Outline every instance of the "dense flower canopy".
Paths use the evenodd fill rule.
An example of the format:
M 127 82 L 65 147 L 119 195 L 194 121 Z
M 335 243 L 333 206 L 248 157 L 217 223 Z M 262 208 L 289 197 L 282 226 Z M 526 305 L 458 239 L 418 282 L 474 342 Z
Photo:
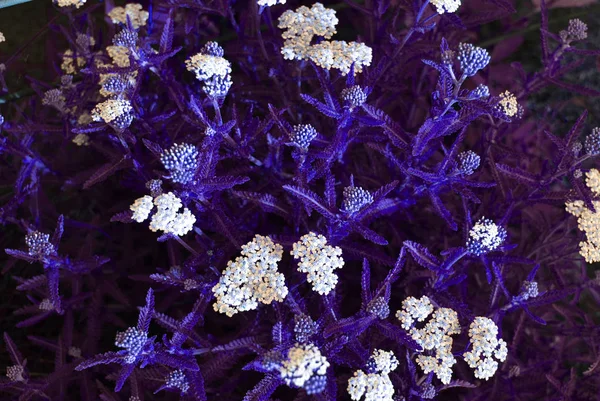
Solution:
M 0 36 L 0 74 L 0 221 L 6 257 L 0 303 L 7 312 L 3 318 L 1 400 L 179 400 L 305 401 L 540 400 L 596 400 L 600 389 L 597 315 L 600 281 L 593 264 L 600 261 L 600 133 L 581 106 L 600 92 L 572 81 L 570 74 L 600 56 L 593 28 L 581 12 L 571 20 L 551 13 L 543 0 L 539 11 L 511 0 L 453 0 L 302 2 L 291 0 L 178 0 L 126 2 L 87 0 L 43 0 L 51 15 L 46 26 L 28 38 Z M 539 106 L 540 99 L 560 90 L 578 98 Z M 44 64 L 29 63 L 30 48 L 44 48 Z M 564 102 L 579 107 L 576 120 L 562 114 Z M 14 55 L 3 50 L 16 44 Z

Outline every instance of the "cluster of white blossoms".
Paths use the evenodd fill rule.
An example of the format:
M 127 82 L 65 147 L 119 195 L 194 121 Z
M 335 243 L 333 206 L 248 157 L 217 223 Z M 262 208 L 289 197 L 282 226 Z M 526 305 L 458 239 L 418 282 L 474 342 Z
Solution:
M 469 232 L 469 236 L 467 242 L 467 250 L 469 253 L 477 256 L 488 253 L 493 251 L 503 244 L 507 236 L 507 232 L 503 227 L 499 226 L 489 219 L 482 217 L 475 223 Z
M 591 191 L 597 195 L 600 195 L 600 171 L 596 169 L 592 169 L 586 173 L 586 184 Z
M 424 296 L 420 299 L 409 297 L 402 302 L 402 310 L 397 311 L 396 316 L 401 322 L 402 327 L 407 330 L 413 339 L 426 350 L 435 352 L 434 356 L 421 354 L 416 359 L 417 364 L 423 369 L 424 373 L 434 372 L 440 381 L 446 385 L 450 382 L 452 374 L 452 366 L 457 362 L 453 355 L 451 350 L 453 342 L 452 335 L 461 333 L 457 312 L 448 308 L 440 308 L 435 310 L 428 297 Z M 431 315 L 429 320 L 420 330 L 414 326 L 416 321 L 422 322 Z
M 349 379 L 347 390 L 352 400 L 357 401 L 361 399 L 364 395 L 366 401 L 393 401 L 394 388 L 389 377 L 389 373 L 397 368 L 398 362 L 396 358 L 392 352 L 376 349 L 367 363 L 367 373 L 361 370 L 354 371 L 354 376 Z
M 457 11 L 461 4 L 461 0 L 431 0 L 431 4 L 436 7 L 437 13 L 440 14 L 449 13 L 453 13 Z
M 279 4 L 285 4 L 286 2 L 286 0 L 258 0 L 257 2 L 259 6 L 268 7 L 273 6 Z
M 335 10 L 325 8 L 322 3 L 316 3 L 310 8 L 302 6 L 295 11 L 287 10 L 279 18 L 279 28 L 285 29 L 282 35 L 284 42 L 281 52 L 286 60 L 311 60 L 323 68 L 328 69 L 334 68 L 340 70 L 344 76 L 348 74 L 353 63 L 355 72 L 361 72 L 363 67 L 370 65 L 372 58 L 372 49 L 362 43 L 339 41 L 328 41 L 336 32 L 335 28 L 338 23 Z M 315 35 L 327 39 L 315 45 L 310 45 Z
M 232 85 L 231 74 L 231 63 L 223 57 L 224 49 L 215 42 L 207 42 L 200 52 L 185 61 L 187 70 L 195 73 L 197 79 L 204 83 L 203 89 L 207 95 L 213 98 L 225 97 Z
M 464 354 L 464 358 L 468 365 L 475 370 L 474 374 L 476 378 L 487 380 L 494 375 L 498 367 L 498 363 L 496 359 L 501 362 L 505 361 L 507 356 L 507 345 L 505 341 L 497 338 L 498 332 L 498 328 L 494 322 L 490 319 L 485 317 L 476 317 L 469 327 L 469 337 L 472 344 L 472 349 Z
M 6 39 L 3 33 L 1 31 L 0 33 L 0 43 L 3 42 L 7 41 L 6 40 Z
M 134 29 L 138 29 L 143 26 L 145 26 L 148 19 L 149 15 L 148 11 L 143 10 L 142 5 L 137 3 L 130 3 L 123 7 L 114 7 L 108 14 L 114 24 L 118 23 L 126 25 L 128 16 Z
M 146 221 L 155 205 L 157 210 L 152 216 L 149 227 L 151 231 L 155 232 L 160 230 L 166 233 L 170 233 L 179 236 L 184 235 L 191 231 L 196 220 L 195 216 L 185 207 L 181 213 L 179 210 L 182 206 L 181 200 L 171 192 L 158 195 L 154 199 L 150 196 L 146 195 L 140 198 L 136 199 L 129 209 L 133 212 L 132 219 L 140 223 Z
M 282 260 L 283 249 L 281 245 L 275 243 L 268 237 L 257 234 L 252 241 L 242 246 L 241 255 L 233 261 L 229 261 L 218 282 L 212 289 L 217 301 L 213 306 L 215 311 L 225 314 L 230 317 L 239 312 L 257 309 L 258 302 L 269 305 L 274 301 L 282 302 L 288 293 L 283 274 L 277 272 L 277 263 Z
M 500 99 L 496 108 L 508 117 L 512 117 L 516 115 L 519 111 L 519 107 L 518 102 L 516 96 L 509 91 L 505 91 L 499 95 Z
M 593 205 L 596 211 L 594 212 L 587 208 L 582 200 L 570 202 L 566 202 L 566 208 L 567 212 L 577 217 L 579 229 L 585 233 L 586 237 L 586 241 L 581 241 L 579 245 L 580 247 L 580 255 L 589 263 L 600 262 L 600 201 L 592 201 Z M 586 185 L 595 193 L 599 193 L 598 182 L 600 173 L 595 169 L 587 173 L 587 178 Z
M 287 358 L 278 366 L 280 376 L 288 386 L 303 387 L 315 376 L 324 376 L 327 369 L 330 365 L 325 356 L 322 355 L 318 347 L 313 344 L 297 344 L 288 350 Z
M 293 244 L 293 248 L 290 254 L 296 259 L 300 259 L 298 266 L 298 271 L 308 274 L 307 280 L 312 286 L 313 290 L 321 295 L 325 295 L 335 288 L 338 278 L 334 271 L 336 269 L 342 268 L 344 264 L 343 258 L 341 257 L 342 251 L 339 247 L 333 247 L 327 244 L 327 239 L 322 235 L 317 235 L 313 231 L 301 237 L 299 241 Z
M 130 123 L 131 113 L 133 109 L 129 100 L 127 99 L 108 99 L 95 106 L 91 113 L 93 121 L 100 122 L 104 122 L 108 124 L 114 122 L 119 123 L 121 119 Z
M 86 0 L 53 0 L 55 4 L 59 6 L 60 7 L 68 7 L 73 6 L 77 8 L 77 9 L 84 5 L 86 2 Z
M 88 135 L 79 133 L 81 134 L 77 134 L 72 140 L 72 142 L 76 144 L 78 146 L 89 146 L 90 142 L 90 139 Z

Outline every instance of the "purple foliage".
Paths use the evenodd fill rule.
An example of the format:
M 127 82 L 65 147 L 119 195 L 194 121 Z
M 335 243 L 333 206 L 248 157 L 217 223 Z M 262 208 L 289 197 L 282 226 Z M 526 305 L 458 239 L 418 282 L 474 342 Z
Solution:
M 54 0 L 53 12 L 61 16 L 48 22 L 48 69 L 39 80 L 13 69 L 19 52 L 0 64 L 0 94 L 6 95 L 0 119 L 1 198 L 0 221 L 7 260 L 2 273 L 14 281 L 5 299 L 24 304 L 3 321 L 6 374 L 0 380 L 1 399 L 28 400 L 139 401 L 156 399 L 213 400 L 404 400 L 597 400 L 600 391 L 597 310 L 600 299 L 600 279 L 585 261 L 600 261 L 600 172 L 593 173 L 600 150 L 600 130 L 586 125 L 586 110 L 568 132 L 557 132 L 526 109 L 532 94 L 552 85 L 589 97 L 600 93 L 563 79 L 584 58 L 600 54 L 585 42 L 588 32 L 584 21 L 574 19 L 558 33 L 550 31 L 547 4 L 541 1 L 541 69 L 532 73 L 495 56 L 527 20 L 514 21 L 512 0 L 350 1 L 325 5 L 329 12 L 273 0 L 183 0 L 141 1 L 141 7 L 114 8 L 113 1 Z M 487 49 L 479 47 L 480 26 L 491 21 L 506 39 Z M 32 97 L 11 97 L 11 83 L 4 75 L 18 73 L 28 78 Z M 341 30 L 349 27 L 355 43 L 331 39 L 337 23 Z M 285 35 L 277 21 L 288 18 Z

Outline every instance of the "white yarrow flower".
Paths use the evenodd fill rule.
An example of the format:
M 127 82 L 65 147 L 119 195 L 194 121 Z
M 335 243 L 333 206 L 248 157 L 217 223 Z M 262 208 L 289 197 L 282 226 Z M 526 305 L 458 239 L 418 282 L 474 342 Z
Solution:
M 344 261 L 341 256 L 343 251 L 338 247 L 333 247 L 327 244 L 327 239 L 323 236 L 311 232 L 301 237 L 299 241 L 293 244 L 293 249 L 290 254 L 296 259 L 300 259 L 298 266 L 298 271 L 308 274 L 307 280 L 312 286 L 313 290 L 321 295 L 326 295 L 334 289 L 338 281 L 338 277 L 334 274 L 334 270 L 343 267 Z
M 490 319 L 485 317 L 476 317 L 469 327 L 469 336 L 472 346 L 471 351 L 467 352 L 463 356 L 469 367 L 475 369 L 475 377 L 480 379 L 487 380 L 494 375 L 498 367 L 498 363 L 495 359 L 501 362 L 505 362 L 507 355 L 507 345 L 505 341 L 497 338 L 498 332 L 498 328 L 494 322 Z
M 148 217 L 153 207 L 153 200 L 151 196 L 146 195 L 142 197 L 135 200 L 134 203 L 130 206 L 130 210 L 134 212 L 132 216 L 132 219 L 139 223 L 145 221 Z
M 318 347 L 313 344 L 297 344 L 288 351 L 287 357 L 278 368 L 281 378 L 285 381 L 288 386 L 303 387 L 312 376 L 322 376 L 326 374 L 327 369 L 330 365 L 326 358 L 321 353 Z

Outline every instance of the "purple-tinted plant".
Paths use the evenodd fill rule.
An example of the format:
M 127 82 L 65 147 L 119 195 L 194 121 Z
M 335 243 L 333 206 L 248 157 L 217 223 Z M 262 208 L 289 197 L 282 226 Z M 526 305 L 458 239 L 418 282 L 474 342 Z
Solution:
M 580 19 L 556 20 L 564 29 L 555 34 L 549 23 L 549 3 L 541 2 L 541 69 L 534 71 L 519 63 L 505 64 L 538 15 L 528 1 L 525 14 L 517 14 L 511 0 L 348 1 L 327 5 L 265 0 L 241 2 L 184 0 L 148 1 L 116 7 L 113 1 L 53 0 L 56 16 L 31 42 L 44 38 L 49 67 L 34 78 L 15 67 L 28 44 L 0 64 L 0 86 L 3 97 L 0 145 L 0 221 L 7 256 L 3 276 L 17 282 L 2 290 L 2 301 L 14 314 L 3 319 L 6 373 L 0 388 L 5 399 L 136 401 L 159 399 L 328 400 L 597 400 L 599 358 L 595 309 L 600 301 L 600 279 L 588 263 L 600 260 L 600 173 L 595 168 L 600 150 L 600 129 L 586 126 L 585 110 L 566 133 L 528 110 L 534 93 L 552 86 L 593 98 L 600 93 L 564 78 L 600 52 L 585 40 L 591 28 Z M 28 76 L 27 88 L 14 88 L 10 76 Z M 482 45 L 483 33 L 492 26 L 498 39 Z

